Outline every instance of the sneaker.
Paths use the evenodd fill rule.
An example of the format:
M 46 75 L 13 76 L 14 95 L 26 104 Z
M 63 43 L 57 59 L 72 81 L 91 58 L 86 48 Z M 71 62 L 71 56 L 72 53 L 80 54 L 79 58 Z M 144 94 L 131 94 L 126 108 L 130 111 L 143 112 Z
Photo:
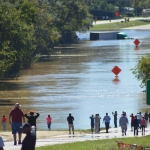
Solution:
M 18 142 L 14 141 L 14 145 L 17 145 L 17 143 Z
M 18 141 L 18 144 L 22 144 L 21 141 Z

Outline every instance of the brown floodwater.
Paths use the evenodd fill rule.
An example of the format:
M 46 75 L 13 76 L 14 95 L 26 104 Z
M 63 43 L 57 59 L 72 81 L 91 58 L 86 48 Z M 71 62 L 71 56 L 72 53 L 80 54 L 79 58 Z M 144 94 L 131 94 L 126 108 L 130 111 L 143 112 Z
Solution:
M 66 118 L 71 112 L 75 119 L 74 123 L 76 128 L 81 129 L 86 129 L 90 128 L 90 122 L 89 117 L 90 115 L 99 113 L 102 119 L 107 111 L 112 118 L 111 125 L 113 127 L 113 119 L 112 112 L 118 111 L 119 116 L 122 111 L 126 111 L 128 116 L 132 113 L 136 114 L 140 110 L 143 114 L 146 110 L 150 111 L 150 109 L 146 102 L 145 94 L 140 87 L 140 81 L 136 80 L 130 69 L 135 66 L 139 57 L 150 53 L 150 31 L 146 31 L 126 30 L 126 34 L 135 39 L 123 40 L 93 41 L 88 40 L 89 33 L 80 33 L 79 36 L 80 40 L 79 44 L 74 44 L 62 49 L 58 48 L 52 54 L 48 62 L 38 62 L 29 69 L 21 71 L 18 80 L 14 80 L 7 82 L 6 81 L 0 84 L 0 115 L 4 114 L 8 117 L 9 112 L 13 108 L 15 103 L 18 102 L 22 105 L 21 108 L 25 113 L 32 109 L 40 113 L 40 117 L 37 120 L 37 125 L 39 129 L 47 129 L 46 120 L 47 115 L 49 114 L 53 117 L 52 129 L 67 129 L 67 122 Z M 116 65 L 122 70 L 116 79 L 115 75 L 111 71 Z M 133 43 L 133 42 L 137 37 L 141 43 L 137 49 Z M 7 127 L 10 128 L 9 124 Z

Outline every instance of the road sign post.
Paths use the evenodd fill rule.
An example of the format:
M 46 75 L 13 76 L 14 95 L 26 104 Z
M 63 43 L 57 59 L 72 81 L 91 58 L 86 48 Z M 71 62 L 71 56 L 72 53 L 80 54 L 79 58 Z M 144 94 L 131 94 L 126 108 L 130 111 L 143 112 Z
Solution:
M 146 102 L 149 106 L 150 104 L 150 80 L 147 80 L 146 89 Z

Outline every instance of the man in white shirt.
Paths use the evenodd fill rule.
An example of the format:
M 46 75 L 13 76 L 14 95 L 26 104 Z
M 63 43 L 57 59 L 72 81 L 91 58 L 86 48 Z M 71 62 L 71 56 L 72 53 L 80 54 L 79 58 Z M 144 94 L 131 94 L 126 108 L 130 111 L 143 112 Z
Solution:
M 4 143 L 2 137 L 0 135 L 0 150 L 4 150 L 3 147 L 4 147 Z
M 107 132 L 108 134 L 109 124 L 111 119 L 110 116 L 109 117 L 107 112 L 106 115 L 103 119 L 103 121 L 105 121 L 106 134 Z
M 137 115 L 137 118 L 139 123 L 139 127 L 141 130 L 141 125 L 142 115 L 140 111 Z

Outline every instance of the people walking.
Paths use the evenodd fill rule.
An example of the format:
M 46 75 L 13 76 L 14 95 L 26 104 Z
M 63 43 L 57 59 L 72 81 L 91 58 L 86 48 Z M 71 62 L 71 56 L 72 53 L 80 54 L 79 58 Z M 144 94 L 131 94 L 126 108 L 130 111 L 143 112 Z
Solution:
M 143 135 L 145 135 L 145 133 L 146 121 L 143 115 L 141 122 L 142 134 Z
M 24 115 L 28 120 L 28 122 L 30 125 L 31 126 L 35 126 L 36 128 L 36 120 L 39 116 L 40 114 L 35 112 L 32 110 L 31 109 L 29 113 Z
M 14 140 L 14 145 L 17 145 L 16 134 L 18 131 L 18 138 L 19 136 L 18 144 L 21 144 L 21 139 L 22 129 L 21 131 L 20 126 L 22 126 L 22 119 L 24 124 L 25 120 L 23 112 L 20 108 L 21 105 L 18 103 L 16 103 L 14 109 L 12 109 L 9 115 L 9 123 L 11 124 L 12 132 Z
M 133 131 L 133 126 L 134 128 L 133 123 L 134 117 L 133 113 L 130 115 L 131 119 L 131 131 Z
M 111 118 L 110 119 L 110 115 L 109 117 L 107 112 L 105 117 L 104 115 L 103 122 L 104 120 L 105 124 L 106 133 L 108 133 L 109 126 Z
M 49 132 L 51 130 L 51 126 L 52 118 L 49 114 L 47 118 L 46 119 Z
M 94 123 L 95 125 L 94 120 L 94 115 L 92 115 L 89 117 L 91 121 L 91 131 L 93 135 L 94 127 Z
M 121 118 L 120 117 L 119 123 L 121 127 L 122 131 L 122 136 L 126 135 L 127 128 L 128 120 L 126 116 L 125 117 L 125 112 Z
M 67 118 L 69 129 L 69 134 L 71 134 L 71 128 L 72 130 L 73 135 L 74 133 L 74 125 L 73 124 L 74 118 L 71 114 L 71 112 Z
M 7 119 L 4 114 L 3 116 L 2 114 L 2 118 L 1 122 L 3 130 L 6 131 L 6 123 Z
M 23 133 L 26 134 L 26 135 L 23 141 L 22 140 L 22 145 L 21 150 L 35 150 L 36 140 L 36 136 L 35 132 L 33 132 L 31 127 L 29 123 L 27 123 L 23 124 L 20 128 L 21 128 Z
M 146 111 L 144 115 L 144 116 L 146 123 L 146 127 L 145 125 L 146 129 L 148 125 L 148 119 L 149 115 L 148 117 L 148 111 Z
M 112 111 L 112 115 L 114 116 L 114 128 L 117 128 L 117 114 L 118 116 L 117 111 L 113 112 Z
M 137 135 L 138 135 L 139 122 L 137 118 L 137 116 L 134 116 L 133 124 L 134 128 L 134 136 Z

